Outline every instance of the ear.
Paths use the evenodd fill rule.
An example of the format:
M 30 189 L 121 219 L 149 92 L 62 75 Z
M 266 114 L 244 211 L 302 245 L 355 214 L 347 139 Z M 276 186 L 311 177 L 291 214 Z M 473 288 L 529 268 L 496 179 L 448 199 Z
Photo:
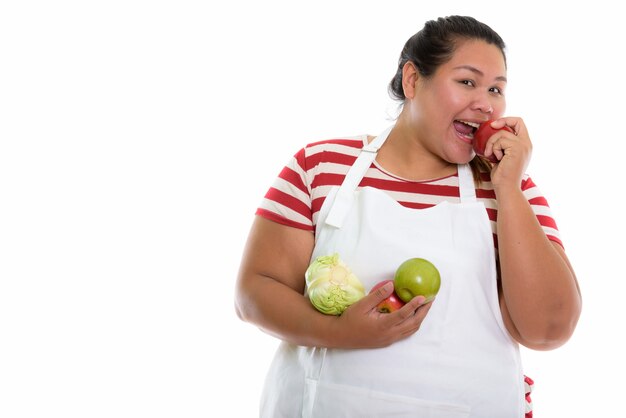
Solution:
M 420 76 L 415 64 L 408 60 L 404 65 L 402 71 L 402 82 L 404 94 L 407 99 L 411 99 L 415 96 L 415 92 L 417 81 Z

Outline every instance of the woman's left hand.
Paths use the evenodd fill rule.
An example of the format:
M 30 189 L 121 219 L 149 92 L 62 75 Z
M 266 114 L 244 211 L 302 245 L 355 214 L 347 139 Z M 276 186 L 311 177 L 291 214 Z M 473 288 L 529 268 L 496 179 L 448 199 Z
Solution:
M 523 176 L 530 161 L 532 150 L 532 144 L 526 127 L 522 119 L 518 117 L 504 117 L 498 119 L 491 123 L 492 128 L 499 129 L 488 141 L 485 148 L 485 155 L 488 156 L 493 153 L 499 161 L 494 167 L 491 174 L 491 179 L 495 188 L 510 187 L 519 187 Z M 503 129 L 506 125 L 514 131 L 512 132 Z

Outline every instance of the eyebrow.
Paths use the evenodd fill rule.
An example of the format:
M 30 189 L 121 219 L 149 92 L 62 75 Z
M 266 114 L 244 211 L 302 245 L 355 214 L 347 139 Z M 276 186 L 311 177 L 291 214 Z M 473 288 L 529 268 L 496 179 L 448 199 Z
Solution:
M 484 77 L 484 73 L 478 69 L 470 65 L 461 65 L 453 68 L 454 70 L 461 69 L 465 69 Z M 506 77 L 504 76 L 499 76 L 494 79 L 498 81 L 506 82 L 508 81 Z

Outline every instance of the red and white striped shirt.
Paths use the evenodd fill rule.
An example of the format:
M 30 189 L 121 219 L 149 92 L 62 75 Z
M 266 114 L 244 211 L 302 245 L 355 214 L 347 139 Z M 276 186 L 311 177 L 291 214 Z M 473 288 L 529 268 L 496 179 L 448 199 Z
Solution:
M 282 224 L 314 232 L 319 212 L 326 197 L 332 187 L 341 185 L 347 173 L 367 140 L 367 135 L 357 137 L 327 140 L 309 144 L 297 152 L 283 169 L 264 197 L 256 214 Z M 359 188 L 369 186 L 385 191 L 400 204 L 408 208 L 421 209 L 431 207 L 445 201 L 460 203 L 458 175 L 424 181 L 412 181 L 400 178 L 388 172 L 375 161 L 370 167 L 359 184 Z M 528 175 L 524 175 L 521 187 L 523 192 L 548 238 L 562 245 L 558 230 L 547 201 Z M 496 223 L 498 207 L 489 173 L 482 173 L 480 186 L 476 191 L 477 199 L 484 203 L 491 223 L 496 249 L 497 245 Z
M 326 197 L 333 186 L 340 186 L 363 146 L 367 143 L 367 135 L 350 138 L 334 139 L 312 143 L 297 152 L 284 168 L 266 194 L 255 214 L 285 225 L 315 232 L 318 215 Z M 377 188 L 386 192 L 400 204 L 409 208 L 419 209 L 428 208 L 444 201 L 455 203 L 460 202 L 458 175 L 425 181 L 412 181 L 400 178 L 387 171 L 374 161 L 359 184 L 359 188 L 368 186 Z M 547 201 L 528 175 L 524 175 L 521 188 L 548 238 L 562 245 L 559 233 Z M 489 173 L 482 173 L 480 186 L 476 191 L 477 199 L 484 203 L 490 220 L 494 238 L 494 243 L 497 250 L 497 236 L 496 227 L 498 207 Z M 526 409 L 524 418 L 532 418 L 533 413 L 531 393 L 534 382 L 528 377 L 524 375 Z

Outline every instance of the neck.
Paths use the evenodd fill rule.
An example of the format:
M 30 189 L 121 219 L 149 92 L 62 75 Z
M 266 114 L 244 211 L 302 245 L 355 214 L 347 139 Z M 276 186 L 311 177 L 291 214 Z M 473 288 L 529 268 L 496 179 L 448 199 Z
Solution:
M 444 160 L 440 157 L 429 150 L 421 140 L 416 130 L 410 125 L 403 122 L 401 117 L 390 133 L 389 136 L 379 151 L 376 160 L 384 169 L 398 176 L 409 180 L 420 181 L 444 177 L 455 174 L 457 165 Z

